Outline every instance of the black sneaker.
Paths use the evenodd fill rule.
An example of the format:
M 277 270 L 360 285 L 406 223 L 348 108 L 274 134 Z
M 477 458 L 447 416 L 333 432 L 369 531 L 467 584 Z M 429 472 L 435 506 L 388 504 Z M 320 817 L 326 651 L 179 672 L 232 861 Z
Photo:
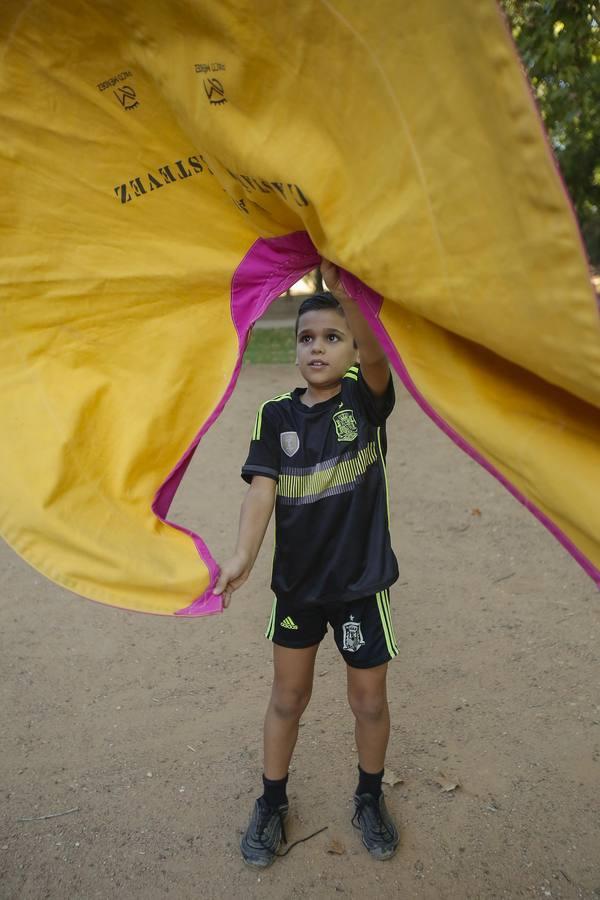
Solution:
M 399 833 L 387 810 L 383 793 L 376 799 L 369 793 L 354 796 L 355 812 L 351 823 L 361 830 L 363 843 L 373 857 L 380 860 L 387 859 L 394 855 L 399 842 Z
M 256 801 L 248 827 L 240 845 L 243 860 L 249 865 L 259 867 L 267 867 L 273 862 L 282 839 L 287 843 L 283 822 L 288 812 L 288 803 L 283 804 L 274 809 L 268 806 L 264 798 L 260 797 Z

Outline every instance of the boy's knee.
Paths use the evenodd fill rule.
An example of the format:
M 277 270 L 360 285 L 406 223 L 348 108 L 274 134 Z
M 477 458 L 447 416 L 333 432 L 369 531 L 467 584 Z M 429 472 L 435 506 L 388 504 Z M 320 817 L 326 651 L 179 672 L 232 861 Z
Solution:
M 289 719 L 299 719 L 306 708 L 310 699 L 311 692 L 302 689 L 288 688 L 284 689 L 274 686 L 272 696 L 272 706 L 275 712 L 280 718 Z
M 359 691 L 349 692 L 348 698 L 350 706 L 356 718 L 364 720 L 375 721 L 379 720 L 385 713 L 387 706 L 387 701 L 384 694 Z

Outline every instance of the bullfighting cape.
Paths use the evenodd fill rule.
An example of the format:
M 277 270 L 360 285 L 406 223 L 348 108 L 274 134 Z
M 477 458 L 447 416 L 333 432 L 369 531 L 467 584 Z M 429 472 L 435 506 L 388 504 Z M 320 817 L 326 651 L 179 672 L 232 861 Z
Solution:
M 358 300 L 404 384 L 429 416 L 537 516 L 590 574 L 597 579 L 600 560 L 599 446 L 600 354 L 597 310 L 577 227 L 503 16 L 493 0 L 358 3 L 351 0 L 299 0 L 293 3 L 192 0 L 4 0 L 0 17 L 1 322 L 0 373 L 1 530 L 8 543 L 37 569 L 66 588 L 109 605 L 159 614 L 200 615 L 220 610 L 221 601 L 211 593 L 218 567 L 202 537 L 169 520 L 169 506 L 195 448 L 233 391 L 251 326 L 276 297 L 327 256 L 344 269 L 345 288 Z

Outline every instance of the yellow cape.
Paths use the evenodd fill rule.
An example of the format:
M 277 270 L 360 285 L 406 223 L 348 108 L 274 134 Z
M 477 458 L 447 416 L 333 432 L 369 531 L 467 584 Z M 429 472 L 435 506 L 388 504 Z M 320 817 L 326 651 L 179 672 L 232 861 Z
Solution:
M 233 385 L 251 324 L 272 299 L 326 255 L 356 277 L 345 279 L 375 326 L 400 376 L 430 416 L 540 517 L 594 578 L 600 565 L 599 451 L 600 353 L 597 309 L 577 228 L 504 19 L 493 0 L 435 0 L 406 4 L 383 0 L 377 6 L 341 0 L 284 4 L 197 0 L 98 0 L 5 0 L 0 17 L 0 165 L 2 184 L 0 401 L 2 486 L 0 525 L 8 542 L 41 572 L 75 592 L 117 607 L 163 614 L 204 614 L 221 608 L 210 590 L 217 568 L 201 538 L 167 522 L 169 503 L 201 433 L 214 421 Z

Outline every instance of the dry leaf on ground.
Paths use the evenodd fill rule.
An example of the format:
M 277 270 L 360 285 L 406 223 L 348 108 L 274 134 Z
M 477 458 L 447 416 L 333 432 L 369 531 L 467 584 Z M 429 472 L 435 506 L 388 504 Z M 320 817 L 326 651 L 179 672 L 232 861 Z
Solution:
M 438 784 L 442 792 L 446 792 L 449 793 L 454 791 L 460 787 L 459 783 L 449 778 L 441 771 L 436 778 L 434 783 Z
M 454 791 L 460 787 L 459 783 L 451 782 L 440 784 L 441 792 L 450 792 Z
M 403 784 L 404 780 L 399 776 L 391 769 L 386 769 L 385 773 L 382 780 L 386 784 L 393 786 L 397 784 Z
M 331 854 L 342 855 L 347 851 L 343 843 L 337 838 L 331 839 L 326 848 L 326 852 Z

